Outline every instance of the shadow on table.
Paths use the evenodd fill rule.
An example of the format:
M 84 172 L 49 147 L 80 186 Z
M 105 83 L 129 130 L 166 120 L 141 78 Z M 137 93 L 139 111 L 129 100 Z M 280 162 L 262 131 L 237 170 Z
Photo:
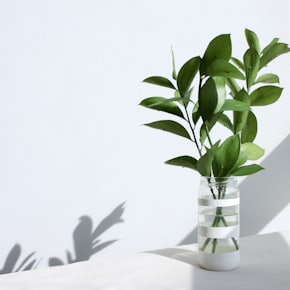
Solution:
M 252 176 L 247 177 L 239 186 L 241 197 L 241 236 L 254 235 L 258 233 L 276 216 L 289 204 L 290 200 L 289 190 L 290 186 L 290 156 L 289 152 L 290 144 L 290 134 L 279 144 L 279 146 L 260 164 L 266 169 Z M 179 245 L 194 243 L 197 241 L 197 228 L 194 228 L 187 236 L 183 238 Z
M 290 233 L 285 233 L 285 237 L 282 233 L 273 233 L 269 234 L 241 238 L 241 264 L 236 270 L 228 271 L 210 271 L 200 268 L 198 261 L 198 254 L 196 249 L 191 250 L 179 248 L 169 248 L 146 252 L 147 253 L 163 256 L 192 266 L 192 271 L 184 271 L 182 275 L 175 278 L 182 283 L 185 281 L 186 287 L 181 289 L 197 289 L 201 290 L 216 289 L 230 290 L 237 289 L 275 289 L 288 290 L 290 281 L 289 271 L 290 263 Z M 176 272 L 180 275 L 180 271 Z M 168 273 L 173 275 L 175 273 Z M 178 270 L 178 264 L 176 266 Z
M 198 266 L 198 254 L 196 251 L 186 250 L 188 249 L 174 248 L 164 248 L 166 249 L 162 249 L 150 251 L 143 252 L 146 253 L 154 254 L 158 255 L 173 259 L 174 259 L 181 262 L 186 263 L 193 266 Z

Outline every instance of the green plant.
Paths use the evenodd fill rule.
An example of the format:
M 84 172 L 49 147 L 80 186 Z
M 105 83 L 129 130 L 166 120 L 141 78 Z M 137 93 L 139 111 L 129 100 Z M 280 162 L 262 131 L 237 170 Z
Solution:
M 257 136 L 258 124 L 253 107 L 270 105 L 278 100 L 282 92 L 282 88 L 278 86 L 279 78 L 275 73 L 262 73 L 263 69 L 275 58 L 290 51 L 288 44 L 280 43 L 278 38 L 274 38 L 266 47 L 261 50 L 258 37 L 255 32 L 245 29 L 245 35 L 248 47 L 243 56 L 242 60 L 232 56 L 232 46 L 230 34 L 223 34 L 215 37 L 208 45 L 203 56 L 196 56 L 184 63 L 178 72 L 176 70 L 174 56 L 172 52 L 173 68 L 172 81 L 165 77 L 159 76 L 153 76 L 146 78 L 144 82 L 168 88 L 173 91 L 173 96 L 169 98 L 157 96 L 144 99 L 140 104 L 144 107 L 165 112 L 175 116 L 175 120 L 162 120 L 144 124 L 149 127 L 166 131 L 183 137 L 193 142 L 195 146 L 195 152 L 193 156 L 183 155 L 166 161 L 167 164 L 185 167 L 195 170 L 202 176 L 224 177 L 229 176 L 241 176 L 253 174 L 261 170 L 261 166 L 252 162 L 263 156 L 265 150 L 253 142 Z M 229 136 L 223 140 L 213 140 L 212 133 L 217 124 L 223 125 L 229 131 Z
M 248 47 L 241 60 L 232 56 L 232 46 L 230 34 L 223 34 L 215 37 L 208 45 L 203 56 L 197 56 L 190 59 L 176 72 L 174 56 L 172 52 L 173 67 L 172 80 L 161 76 L 154 76 L 146 78 L 144 82 L 172 89 L 175 94 L 170 98 L 157 96 L 144 99 L 140 104 L 144 107 L 165 112 L 174 116 L 176 120 L 163 120 L 145 124 L 150 127 L 166 131 L 183 137 L 193 142 L 195 146 L 194 156 L 183 155 L 166 161 L 167 164 L 185 167 L 195 170 L 202 176 L 208 177 L 209 188 L 213 199 L 225 199 L 226 187 L 222 181 L 224 177 L 250 175 L 263 169 L 259 164 L 251 163 L 264 155 L 264 149 L 254 143 L 258 129 L 258 123 L 252 107 L 270 105 L 278 100 L 282 92 L 282 88 L 278 86 L 279 78 L 275 73 L 263 73 L 262 70 L 275 58 L 290 51 L 288 45 L 280 42 L 276 37 L 261 51 L 258 36 L 252 30 L 244 29 Z M 218 207 L 214 209 L 211 227 L 225 227 L 229 225 L 223 214 L 223 207 Z M 223 125 L 229 133 L 225 139 L 213 140 L 213 133 L 218 124 Z M 212 240 L 210 252 L 215 253 L 217 248 L 218 238 L 206 238 L 199 249 L 204 252 Z M 232 236 L 230 240 L 235 250 L 239 249 L 237 238 Z M 210 182 L 211 178 L 216 181 L 217 186 L 213 187 Z M 228 251 L 232 251 L 231 246 Z

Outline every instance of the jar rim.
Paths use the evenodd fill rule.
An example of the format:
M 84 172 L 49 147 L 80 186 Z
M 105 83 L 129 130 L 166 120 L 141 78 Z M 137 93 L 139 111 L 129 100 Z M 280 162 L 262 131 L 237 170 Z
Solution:
M 237 182 L 237 178 L 238 177 L 234 176 L 218 177 L 210 176 L 201 176 L 201 181 L 209 183 L 235 183 Z
M 210 176 L 201 176 L 202 178 L 209 179 L 234 179 L 237 177 L 235 176 L 224 176 L 220 177 Z

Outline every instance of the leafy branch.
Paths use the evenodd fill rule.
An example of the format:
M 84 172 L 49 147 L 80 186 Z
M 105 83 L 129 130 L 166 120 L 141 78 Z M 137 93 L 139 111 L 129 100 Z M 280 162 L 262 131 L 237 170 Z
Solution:
M 263 169 L 260 165 L 250 162 L 257 160 L 264 155 L 264 150 L 254 142 L 257 135 L 258 127 L 257 119 L 253 111 L 254 107 L 267 106 L 274 103 L 280 98 L 283 89 L 279 86 L 279 77 L 272 73 L 262 73 L 262 69 L 279 56 L 290 51 L 288 44 L 280 43 L 278 38 L 275 38 L 261 50 L 259 39 L 255 32 L 245 29 L 245 36 L 248 46 L 241 60 L 232 56 L 232 46 L 230 34 L 221 34 L 210 41 L 202 57 L 197 55 L 185 62 L 177 73 L 173 52 L 172 57 L 173 68 L 172 79 L 161 76 L 153 76 L 146 78 L 144 82 L 164 87 L 173 91 L 173 95 L 169 98 L 158 96 L 147 98 L 141 101 L 140 105 L 150 109 L 161 111 L 169 114 L 175 118 L 144 124 L 150 127 L 168 132 L 185 138 L 193 142 L 195 149 L 193 156 L 184 155 L 168 160 L 166 164 L 190 168 L 203 176 L 213 176 L 218 177 L 250 175 Z M 219 123 L 229 131 L 229 136 L 224 140 L 213 140 L 213 130 Z M 193 89 L 196 82 L 198 89 Z

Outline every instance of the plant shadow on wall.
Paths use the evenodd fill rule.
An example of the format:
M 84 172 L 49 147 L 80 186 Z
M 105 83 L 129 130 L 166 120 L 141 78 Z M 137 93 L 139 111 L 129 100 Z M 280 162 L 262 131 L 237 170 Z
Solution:
M 4 265 L 2 269 L 0 269 L 0 274 L 4 274 L 14 272 L 29 270 L 36 268 L 38 261 L 38 260 L 34 258 L 35 259 L 31 258 L 35 255 L 35 252 L 32 252 L 21 261 L 20 259 L 21 253 L 21 247 L 19 244 L 15 244 L 11 249 L 5 261 Z
M 73 232 L 73 252 L 66 250 L 66 262 L 57 257 L 53 257 L 49 258 L 48 263 L 49 266 L 54 266 L 68 264 L 88 260 L 98 252 L 119 240 L 115 239 L 102 242 L 100 236 L 113 226 L 119 223 L 123 223 L 124 221 L 122 217 L 125 209 L 125 203 L 121 203 L 94 228 L 93 225 L 93 221 L 91 217 L 87 215 L 81 216 L 78 223 Z M 35 257 L 35 252 L 30 253 L 21 261 L 21 247 L 19 244 L 15 244 L 10 251 L 5 260 L 4 265 L 0 270 L 0 274 L 36 269 L 41 259 Z
M 253 178 L 249 177 L 242 181 L 239 187 L 241 194 L 241 236 L 256 235 L 289 204 L 290 200 L 289 192 L 290 160 L 290 156 L 288 152 L 290 147 L 290 134 L 277 146 L 277 148 L 260 164 L 267 169 L 258 174 Z M 194 243 L 197 241 L 197 228 L 194 228 L 187 236 L 183 238 L 179 245 Z M 264 206 L 260 206 L 262 201 Z
M 93 229 L 93 223 L 92 219 L 88 216 L 83 216 L 79 218 L 79 223 L 73 232 L 74 256 L 70 251 L 66 250 L 67 261 L 65 262 L 60 259 L 56 257 L 49 258 L 49 266 L 54 266 L 73 263 L 83 261 L 89 260 L 91 256 L 95 254 L 105 248 L 117 241 L 116 239 L 103 242 L 99 239 L 101 235 L 115 224 L 124 222 L 122 217 L 124 210 L 124 202 L 118 206 L 107 216 L 103 219 L 95 229 Z

